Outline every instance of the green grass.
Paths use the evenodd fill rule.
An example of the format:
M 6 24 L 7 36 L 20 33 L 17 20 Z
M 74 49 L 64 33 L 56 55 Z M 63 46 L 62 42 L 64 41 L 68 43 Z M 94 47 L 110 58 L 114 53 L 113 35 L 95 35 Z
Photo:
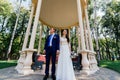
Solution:
M 100 63 L 100 67 L 108 68 L 118 72 L 120 73 L 120 61 L 109 61 L 101 60 Z M 16 66 L 17 62 L 16 60 L 6 61 L 1 61 L 0 59 L 0 69 L 7 68 L 7 67 Z
M 120 61 L 107 61 L 104 60 L 100 61 L 100 67 L 108 68 L 118 72 L 120 73 Z
M 17 62 L 16 60 L 4 61 L 0 60 L 0 69 L 7 68 L 7 67 L 16 66 Z

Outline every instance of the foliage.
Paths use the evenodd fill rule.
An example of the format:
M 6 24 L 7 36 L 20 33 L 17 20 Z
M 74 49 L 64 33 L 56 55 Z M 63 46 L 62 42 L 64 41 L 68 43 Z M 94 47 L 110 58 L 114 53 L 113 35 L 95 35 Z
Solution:
M 9 55 L 12 56 L 13 60 L 15 58 L 16 60 L 16 56 L 18 59 L 19 55 L 20 54 L 18 54 L 20 49 L 21 49 L 25 33 L 25 31 L 27 26 L 29 15 L 29 11 L 23 8 L 21 8 L 20 18 L 19 19 L 18 26 L 16 31 L 15 36 L 13 43 L 13 46 L 11 52 L 12 54 Z M 0 51 L 1 55 L 0 53 L 0 59 L 6 59 L 6 57 L 7 53 L 6 55 L 8 48 L 8 46 L 10 42 L 11 37 L 14 27 L 16 19 L 16 13 L 14 12 L 10 14 L 9 18 L 6 22 L 6 24 L 2 30 L 0 34 Z
M 98 35 L 97 37 L 98 37 L 99 46 L 100 54 L 101 59 L 110 60 L 112 60 L 112 57 L 116 57 L 115 58 L 117 57 L 118 60 L 120 56 L 120 35 L 119 37 L 120 33 L 120 1 L 114 0 L 106 0 L 108 1 L 100 0 L 96 0 L 97 2 L 96 1 L 97 5 L 96 7 L 97 13 L 97 17 L 96 22 L 97 22 L 96 26 L 97 24 L 97 29 L 95 29 L 94 24 L 95 24 L 94 21 L 94 11 L 92 10 L 96 10 L 94 8 L 94 2 L 95 4 L 94 0 L 89 0 L 88 11 L 89 12 L 90 24 L 93 37 L 94 38 L 93 43 L 95 51 L 97 51 L 96 46 L 96 41 L 95 43 L 96 38 L 95 33 L 99 34 Z M 102 12 L 102 15 L 99 15 L 99 12 Z
M 12 7 L 10 3 L 9 4 L 8 0 L 0 0 L 0 15 L 6 16 L 10 14 L 12 11 Z
M 113 2 L 107 4 L 108 7 L 107 7 L 105 11 L 105 15 L 103 16 L 101 21 L 103 21 L 101 23 L 102 27 L 101 28 L 101 32 L 105 38 L 106 42 L 106 53 L 110 54 L 110 50 L 115 53 L 115 56 L 119 56 L 120 58 L 120 35 L 119 37 L 120 33 L 120 2 L 118 2 L 115 0 L 111 1 Z
M 117 0 L 106 0 L 108 1 L 102 0 L 97 0 L 97 12 L 101 12 L 105 14 L 100 16 L 98 15 L 96 20 L 97 24 L 98 35 L 100 52 L 101 59 L 106 60 L 112 60 L 113 57 L 117 59 L 120 57 L 120 20 L 120 2 L 117 2 Z M 0 59 L 5 59 L 6 57 L 6 55 L 10 41 L 14 27 L 16 19 L 16 14 L 17 9 L 19 8 L 13 9 L 11 4 L 7 1 L 9 0 L 0 0 Z M 28 24 L 29 14 L 30 11 L 25 9 L 26 8 L 21 8 L 19 21 L 18 24 L 13 43 L 12 49 L 10 54 L 12 59 L 18 59 L 19 55 L 19 50 L 21 50 L 23 43 L 24 38 L 26 29 Z M 94 0 L 88 0 L 88 11 L 90 24 L 92 33 L 96 32 L 95 31 L 94 26 Z M 78 40 L 76 34 L 76 29 L 74 28 L 72 28 L 70 34 L 71 32 L 70 43 L 71 41 L 72 50 L 77 51 L 78 44 Z M 43 25 L 42 32 L 43 30 L 42 35 L 41 52 L 43 51 L 44 47 L 45 40 L 49 33 L 48 28 L 48 26 Z M 36 35 L 36 39 L 34 48 L 37 49 L 38 49 L 39 39 L 39 27 L 38 27 Z M 95 52 L 96 50 L 96 45 L 94 40 L 93 39 L 94 46 Z M 29 36 L 28 44 L 29 44 L 30 38 Z M 31 37 L 31 33 L 30 31 L 30 35 Z M 94 35 L 93 38 L 95 39 Z M 39 26 L 41 25 L 40 23 Z M 21 0 L 17 0 L 19 1 Z M 16 11 L 14 11 L 15 9 Z M 33 27 L 33 24 L 32 25 Z M 28 48 L 28 45 L 27 46 Z

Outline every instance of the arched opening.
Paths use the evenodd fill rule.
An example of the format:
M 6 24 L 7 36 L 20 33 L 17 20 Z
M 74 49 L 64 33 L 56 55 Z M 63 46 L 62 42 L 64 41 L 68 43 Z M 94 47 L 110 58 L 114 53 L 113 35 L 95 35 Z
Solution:
M 41 23 L 50 26 L 48 27 L 53 27 L 59 29 L 69 29 L 73 27 L 74 26 L 76 26 L 76 34 L 78 38 L 78 47 L 77 49 L 78 53 L 82 55 L 82 63 L 83 69 L 82 67 L 81 73 L 84 74 L 88 75 L 93 73 L 97 71 L 99 69 L 97 66 L 97 62 L 95 58 L 95 53 L 93 49 L 92 38 L 91 39 L 91 34 L 88 17 L 87 10 L 87 0 L 32 0 L 32 4 L 31 13 L 28 25 L 26 32 L 26 33 L 22 50 L 20 53 L 21 56 L 20 57 L 18 61 L 18 64 L 16 68 L 19 73 L 26 74 L 30 74 L 34 72 L 31 70 L 32 56 L 33 52 L 36 51 L 40 52 L 40 48 L 37 49 L 39 50 L 34 49 L 35 38 L 38 25 L 39 21 L 41 21 Z M 28 42 L 29 33 L 31 28 L 32 18 L 34 14 L 35 17 L 30 40 L 29 47 L 26 47 L 26 46 Z M 40 27 L 40 41 L 39 46 L 41 42 L 42 27 Z

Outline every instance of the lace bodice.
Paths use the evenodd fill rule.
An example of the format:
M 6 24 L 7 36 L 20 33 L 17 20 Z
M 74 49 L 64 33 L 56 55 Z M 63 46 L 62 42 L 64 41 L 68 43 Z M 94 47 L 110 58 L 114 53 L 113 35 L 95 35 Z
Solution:
M 61 37 L 60 40 L 60 44 L 63 45 L 67 44 L 68 45 L 67 39 L 63 37 Z

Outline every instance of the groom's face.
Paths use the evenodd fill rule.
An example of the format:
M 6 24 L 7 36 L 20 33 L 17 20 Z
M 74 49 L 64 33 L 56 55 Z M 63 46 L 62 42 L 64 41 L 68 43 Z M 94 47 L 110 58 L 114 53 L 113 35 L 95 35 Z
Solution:
M 50 28 L 50 34 L 52 34 L 56 31 L 55 30 L 54 28 Z

